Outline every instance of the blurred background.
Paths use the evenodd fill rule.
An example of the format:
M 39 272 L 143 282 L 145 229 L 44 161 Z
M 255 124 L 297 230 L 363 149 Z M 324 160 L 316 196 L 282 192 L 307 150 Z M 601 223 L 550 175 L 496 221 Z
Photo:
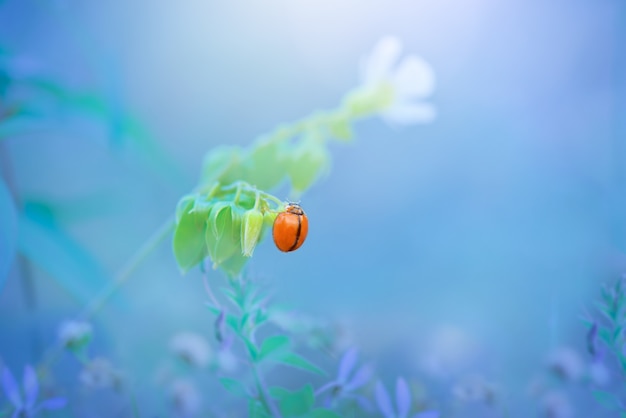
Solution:
M 626 49 L 626 5 L 620 0 L 469 0 L 267 1 L 263 2 L 8 0 L 0 1 L 0 91 L 14 79 L 42 76 L 70 90 L 96 95 L 65 95 L 44 84 L 45 95 L 18 88 L 0 99 L 17 100 L 37 116 L 37 122 L 16 134 L 0 132 L 0 161 L 3 177 L 21 212 L 44 222 L 17 231 L 35 237 L 36 265 L 19 256 L 11 263 L 0 296 L 0 357 L 16 370 L 36 362 L 55 338 L 58 322 L 77 313 L 175 209 L 178 199 L 195 187 L 205 152 L 220 144 L 245 145 L 277 125 L 338 104 L 345 92 L 359 84 L 359 63 L 381 36 L 394 35 L 403 41 L 406 52 L 422 56 L 436 71 L 437 87 L 432 100 L 439 112 L 433 124 L 394 128 L 377 119 L 357 124 L 356 142 L 333 146 L 332 170 L 301 199 L 311 224 L 307 243 L 296 253 L 282 254 L 267 239 L 256 249 L 249 272 L 274 290 L 276 302 L 317 318 L 343 324 L 348 338 L 387 380 L 403 374 L 445 386 L 464 376 L 478 374 L 497 385 L 513 416 L 530 416 L 526 392 L 552 349 L 565 345 L 585 353 L 585 328 L 580 318 L 598 296 L 601 283 L 618 276 L 626 266 Z M 153 379 L 173 333 L 183 329 L 206 333 L 211 325 L 199 272 L 180 275 L 168 243 L 159 247 L 95 321 L 97 345 L 139 383 Z M 51 242 L 40 230 L 47 227 L 60 241 Z M 150 389 L 137 390 L 138 399 L 150 399 Z M 69 372 L 58 380 L 72 381 Z M 68 103 L 79 111 L 67 112 Z

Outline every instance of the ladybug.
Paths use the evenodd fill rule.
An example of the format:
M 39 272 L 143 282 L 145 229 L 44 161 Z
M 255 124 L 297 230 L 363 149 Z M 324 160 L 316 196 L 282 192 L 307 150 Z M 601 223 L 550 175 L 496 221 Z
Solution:
M 304 242 L 307 236 L 308 230 L 308 218 L 299 204 L 290 203 L 287 208 L 276 217 L 273 226 L 273 237 L 275 245 L 280 251 L 289 252 L 297 250 Z

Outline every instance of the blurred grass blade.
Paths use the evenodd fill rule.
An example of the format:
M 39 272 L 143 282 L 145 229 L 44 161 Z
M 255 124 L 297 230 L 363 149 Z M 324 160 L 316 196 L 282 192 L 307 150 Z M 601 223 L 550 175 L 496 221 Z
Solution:
M 17 214 L 13 199 L 9 191 L 4 182 L 0 178 L 0 291 L 1 291 L 13 261 L 16 252 L 17 230 Z
M 19 252 L 48 274 L 62 287 L 79 301 L 84 304 L 107 285 L 108 279 L 101 266 L 84 248 L 53 223 L 44 218 L 33 217 L 23 213 L 19 220 L 19 229 L 18 246 Z

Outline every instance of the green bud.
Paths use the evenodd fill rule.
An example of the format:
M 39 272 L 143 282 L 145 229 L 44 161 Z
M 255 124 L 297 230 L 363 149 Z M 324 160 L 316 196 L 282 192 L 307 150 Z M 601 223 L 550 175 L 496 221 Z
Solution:
M 253 209 L 244 212 L 241 230 L 241 237 L 242 251 L 244 256 L 248 257 L 252 256 L 255 247 L 259 239 L 263 226 L 264 216 L 260 211 Z

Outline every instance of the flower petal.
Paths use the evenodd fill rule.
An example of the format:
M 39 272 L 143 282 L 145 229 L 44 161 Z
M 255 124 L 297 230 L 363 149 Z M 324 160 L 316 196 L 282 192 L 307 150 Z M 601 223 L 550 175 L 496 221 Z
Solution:
M 353 391 L 361 387 L 366 384 L 370 380 L 372 375 L 372 369 L 368 366 L 362 366 L 354 375 L 352 379 L 347 383 L 345 387 L 346 391 Z
M 32 409 L 34 406 L 39 394 L 39 386 L 36 374 L 34 370 L 31 366 L 26 366 L 25 369 L 23 378 L 24 396 L 25 394 L 24 404 L 27 409 Z
M 412 55 L 404 59 L 400 64 L 394 73 L 391 81 L 394 87 L 396 95 L 400 101 L 412 98 L 423 98 L 432 94 L 435 88 L 435 74 L 433 69 L 426 61 L 419 57 Z
M 398 378 L 396 385 L 396 402 L 398 413 L 398 418 L 406 418 L 409 412 L 411 405 L 411 397 L 410 392 L 408 386 L 406 382 L 403 378 Z
M 361 71 L 362 80 L 364 84 L 369 85 L 380 83 L 391 76 L 391 71 L 397 60 L 401 52 L 402 48 L 400 41 L 396 37 L 387 36 L 378 41 L 370 55 L 363 61 Z
M 376 402 L 380 411 L 385 418 L 393 418 L 395 414 L 391 402 L 391 400 L 388 393 L 380 381 L 376 382 L 375 394 Z
M 381 113 L 381 117 L 388 123 L 391 125 L 407 125 L 417 123 L 427 123 L 432 121 L 436 116 L 436 109 L 432 105 L 425 103 L 411 104 L 413 103 L 400 103 L 392 105 L 389 109 Z
M 59 398 L 51 398 L 44 401 L 39 405 L 39 408 L 49 410 L 54 410 L 64 408 L 67 404 L 67 400 L 64 398 Z
M 358 351 L 356 348 L 352 348 L 345 353 L 342 357 L 339 368 L 338 377 L 338 382 L 343 385 L 347 383 L 349 376 L 353 369 L 357 361 L 358 357 Z
M 22 409 L 22 402 L 18 386 L 13 376 L 8 367 L 4 367 L 2 373 L 2 385 L 4 392 L 6 396 L 13 406 L 17 409 Z

